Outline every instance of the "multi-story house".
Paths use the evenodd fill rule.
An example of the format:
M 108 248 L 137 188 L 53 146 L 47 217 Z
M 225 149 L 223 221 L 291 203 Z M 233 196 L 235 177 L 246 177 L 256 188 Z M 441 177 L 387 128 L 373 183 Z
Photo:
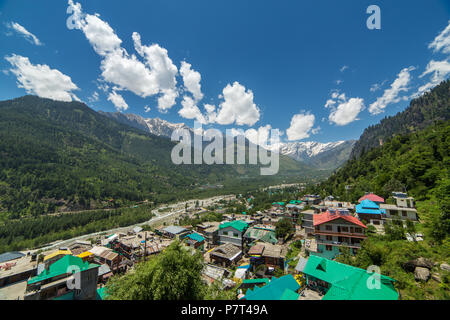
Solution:
M 351 252 L 354 253 L 360 248 L 361 241 L 367 238 L 364 230 L 368 228 L 359 220 L 353 216 L 340 213 L 336 211 L 328 211 L 321 214 L 315 214 L 313 217 L 314 233 L 317 246 L 317 252 L 314 254 L 330 259 L 334 259 L 339 253 L 339 248 L 343 246 L 350 248 Z
M 392 197 L 395 203 L 396 204 L 380 204 L 380 208 L 384 209 L 386 212 L 386 218 L 391 219 L 397 219 L 417 221 L 418 220 L 417 211 L 414 206 L 414 197 L 408 197 L 406 193 L 397 192 L 393 192 L 393 196 Z
M 302 228 L 304 228 L 307 235 L 313 235 L 314 233 L 313 217 L 315 213 L 314 210 L 310 209 L 311 210 L 306 210 L 301 212 L 302 216 Z
M 248 224 L 240 220 L 235 220 L 220 224 L 218 229 L 219 245 L 223 244 L 230 243 L 237 246 L 242 249 L 243 245 L 243 236 L 248 227 Z

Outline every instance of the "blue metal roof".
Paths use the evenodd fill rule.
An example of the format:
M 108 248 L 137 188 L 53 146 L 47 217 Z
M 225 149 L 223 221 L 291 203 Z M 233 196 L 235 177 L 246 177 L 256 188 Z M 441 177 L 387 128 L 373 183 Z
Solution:
M 8 252 L 1 254 L 0 255 L 0 263 L 6 262 L 12 260 L 18 259 L 26 255 L 22 253 L 17 251 L 12 251 L 14 252 Z

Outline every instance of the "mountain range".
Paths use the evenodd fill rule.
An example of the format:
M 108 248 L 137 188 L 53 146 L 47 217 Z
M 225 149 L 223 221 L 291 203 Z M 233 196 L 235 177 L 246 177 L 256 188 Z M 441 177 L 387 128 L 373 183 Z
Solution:
M 279 150 L 280 154 L 285 155 L 295 160 L 306 164 L 317 169 L 334 170 L 343 164 L 349 157 L 351 151 L 355 143 L 355 140 L 349 140 L 347 141 L 342 141 L 323 143 L 310 141 L 304 142 L 287 142 L 279 144 Z M 158 136 L 166 137 L 170 138 L 173 130 L 185 128 L 193 132 L 192 129 L 183 123 L 173 123 L 157 118 L 147 118 L 134 114 L 126 114 L 118 112 L 107 112 L 99 111 L 99 113 L 127 125 L 140 129 Z

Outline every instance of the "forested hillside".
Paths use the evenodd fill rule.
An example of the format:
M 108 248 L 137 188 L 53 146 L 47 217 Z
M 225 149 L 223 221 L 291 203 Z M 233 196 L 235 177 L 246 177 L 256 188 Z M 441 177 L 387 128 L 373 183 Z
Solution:
M 3 218 L 18 218 L 22 216 L 36 216 L 58 210 L 77 210 L 110 207 L 119 207 L 129 202 L 148 200 L 152 202 L 170 201 L 197 194 L 211 184 L 236 185 L 270 183 L 293 177 L 303 179 L 314 177 L 318 172 L 284 156 L 280 160 L 280 170 L 278 175 L 262 177 L 258 165 L 173 165 L 170 154 L 174 144 L 169 139 L 156 136 L 120 123 L 98 113 L 79 102 L 62 102 L 30 96 L 26 96 L 12 100 L 0 102 L 0 212 Z
M 394 116 L 384 118 L 379 124 L 367 127 L 360 138 L 356 143 L 351 152 L 350 158 L 356 158 L 373 148 L 378 146 L 394 135 L 405 134 L 423 129 L 439 120 L 445 121 L 450 119 L 450 80 L 446 80 L 427 93 L 411 101 L 409 106 L 404 111 L 399 113 Z

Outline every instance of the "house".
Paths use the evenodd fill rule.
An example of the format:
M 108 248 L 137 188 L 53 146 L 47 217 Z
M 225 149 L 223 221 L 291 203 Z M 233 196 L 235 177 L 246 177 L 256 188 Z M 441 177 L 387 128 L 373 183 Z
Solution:
M 396 204 L 381 204 L 380 207 L 386 211 L 386 218 L 391 219 L 397 219 L 417 221 L 418 219 L 417 211 L 414 206 L 414 197 L 408 197 L 406 193 L 396 192 L 392 192 L 393 196 L 392 197 L 395 203 Z
M 264 245 L 264 249 L 262 253 L 262 257 L 264 260 L 264 264 L 269 267 L 277 267 L 284 268 L 284 262 L 286 257 L 287 251 L 286 247 L 279 245 L 274 245 L 269 243 L 265 243 Z
M 162 229 L 162 235 L 168 237 L 172 239 L 174 239 L 176 238 L 181 240 L 182 239 L 191 231 L 183 227 L 177 226 L 169 226 Z
M 365 195 L 361 197 L 358 201 L 360 204 L 363 200 L 367 200 L 366 199 L 374 202 L 378 204 L 385 203 L 384 198 L 381 197 L 375 194 L 371 193 L 366 193 Z
M 258 227 L 249 227 L 246 231 L 243 237 L 244 237 L 244 241 L 249 244 L 250 244 L 257 241 L 266 242 L 270 243 L 275 244 L 279 241 L 276 237 L 274 230 Z
M 224 268 L 208 264 L 209 265 L 206 265 L 202 271 L 202 275 L 207 281 L 211 283 L 217 280 L 221 280 L 227 277 L 230 273 L 230 271 Z
M 307 205 L 316 205 L 320 203 L 321 201 L 321 199 L 320 195 L 305 195 L 302 199 L 303 202 Z
M 321 205 L 328 207 L 326 208 L 339 209 L 345 209 L 351 212 L 354 212 L 355 208 L 355 207 L 352 203 L 343 201 L 325 200 L 321 202 Z
M 356 253 L 356 250 L 360 248 L 360 242 L 367 238 L 365 231 L 367 228 L 362 222 L 355 217 L 350 215 L 343 215 L 337 212 L 332 212 L 328 211 L 321 214 L 317 214 L 313 216 L 314 233 L 317 245 L 317 250 L 316 254 L 320 256 L 332 259 L 336 257 L 339 253 L 339 247 L 344 246 L 350 248 L 353 253 Z
M 226 222 L 219 225 L 218 235 L 219 239 L 219 244 L 231 243 L 241 248 L 243 247 L 243 236 L 248 227 L 248 224 L 240 220 L 235 220 L 233 221 Z
M 235 245 L 230 243 L 225 243 L 213 249 L 209 254 L 212 261 L 224 267 L 231 266 L 229 265 L 236 264 L 241 258 L 243 253 L 241 249 Z
M 305 229 L 305 233 L 308 235 L 313 235 L 314 231 L 313 221 L 313 217 L 315 213 L 314 210 L 310 209 L 301 212 L 302 216 L 302 222 L 301 226 Z
M 394 287 L 395 280 L 384 275 L 369 273 L 365 270 L 317 256 L 310 255 L 307 262 L 302 271 L 306 278 L 308 288 L 324 293 L 323 300 L 398 300 L 398 293 Z M 376 281 L 377 277 L 379 280 L 378 284 Z
M 299 298 L 298 290 L 300 289 L 300 286 L 293 276 L 290 274 L 277 278 L 273 277 L 268 283 L 261 287 L 256 286 L 253 289 L 249 288 L 244 297 L 240 300 L 298 300 Z
M 188 234 L 184 239 L 184 240 L 188 246 L 194 247 L 196 249 L 204 250 L 205 239 L 204 237 L 197 233 L 190 233 L 192 234 Z
M 96 246 L 88 251 L 94 255 L 93 261 L 96 263 L 101 264 L 106 264 L 114 273 L 120 271 L 121 267 L 122 256 L 115 252 L 111 249 L 104 247 Z
M 95 300 L 97 295 L 97 288 L 98 270 L 101 265 L 83 262 L 82 259 L 71 255 L 66 255 L 55 262 L 36 276 L 27 281 L 27 285 L 24 300 L 49 300 L 53 299 L 60 300 Z
M 380 207 L 383 210 L 385 210 L 385 215 L 386 219 L 398 219 L 405 220 L 418 221 L 418 217 L 416 208 L 398 207 L 397 205 L 389 204 L 381 204 Z
M 220 224 L 219 222 L 207 222 L 209 223 L 205 223 L 197 225 L 197 231 L 204 236 L 209 246 L 212 246 L 218 244 L 219 240 L 218 232 L 218 228 Z
M 366 199 L 360 202 L 356 207 L 356 213 L 360 221 L 366 221 L 368 224 L 379 225 L 383 224 L 383 220 L 386 214 L 386 209 L 380 209 L 380 205 L 370 200 Z

